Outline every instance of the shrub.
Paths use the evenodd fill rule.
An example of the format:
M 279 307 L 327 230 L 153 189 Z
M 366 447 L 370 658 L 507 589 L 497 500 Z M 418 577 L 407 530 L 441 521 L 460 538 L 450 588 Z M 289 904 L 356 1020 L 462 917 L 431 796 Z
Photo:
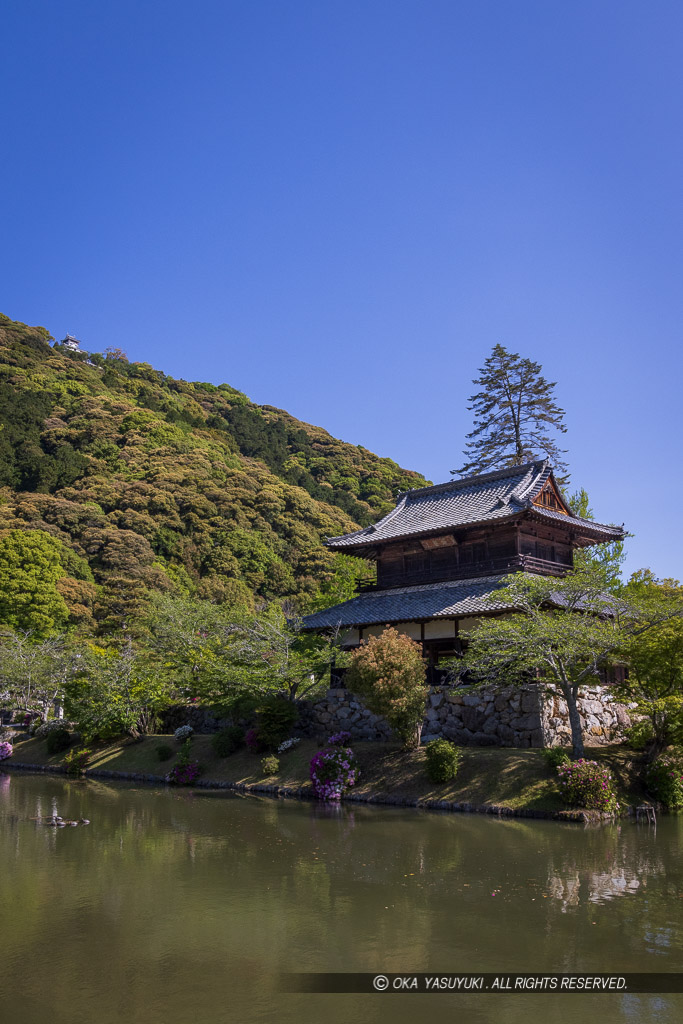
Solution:
M 313 784 L 314 795 L 319 799 L 331 801 L 340 799 L 345 789 L 354 785 L 358 778 L 359 773 L 353 752 L 350 748 L 335 747 L 319 750 L 310 761 L 310 777 Z
M 166 781 L 172 784 L 179 785 L 191 785 L 199 775 L 201 770 L 199 763 L 196 761 L 189 761 L 185 764 L 176 763 L 165 777 Z
M 547 765 L 555 772 L 561 764 L 570 763 L 571 759 L 566 748 L 560 747 L 545 748 L 542 753 Z
M 46 746 L 49 754 L 55 754 L 67 749 L 71 744 L 72 738 L 68 730 L 63 727 L 58 729 L 54 729 L 48 732 L 46 740 Z
M 272 754 L 262 758 L 261 765 L 264 775 L 270 776 L 278 773 L 280 768 L 280 763 L 278 758 Z
M 361 697 L 368 709 L 377 715 L 383 716 L 406 747 L 419 746 L 428 690 L 425 684 L 425 667 L 420 645 L 392 627 L 387 627 L 380 636 L 371 637 L 353 652 L 345 681 L 351 691 Z
M 45 739 L 53 732 L 67 729 L 72 724 L 62 719 L 53 719 L 47 722 L 41 723 L 38 718 L 36 727 L 33 731 L 33 736 L 38 739 Z
M 250 728 L 245 735 L 245 743 L 249 752 L 253 754 L 257 753 L 261 748 L 260 738 L 258 730 L 255 728 Z
M 176 729 L 174 733 L 174 738 L 179 742 L 184 742 L 190 738 L 193 735 L 194 731 L 193 727 L 187 724 Z
M 329 746 L 333 746 L 342 745 L 346 746 L 352 741 L 352 736 L 350 732 L 344 730 L 330 736 L 327 742 Z
M 663 754 L 649 765 L 646 772 L 646 781 L 648 790 L 670 810 L 675 811 L 683 809 L 683 757 L 681 752 Z
M 65 755 L 65 764 L 67 773 L 72 774 L 83 774 L 87 768 L 91 754 L 89 749 L 72 749 Z
M 644 751 L 654 740 L 654 730 L 651 722 L 644 717 L 625 730 L 626 741 L 629 747 L 636 751 Z
M 299 737 L 293 737 L 282 742 L 277 749 L 277 753 L 280 754 L 284 753 L 295 748 L 301 741 Z
M 4 760 L 12 756 L 13 750 L 12 744 L 7 741 L 2 741 L 0 744 L 0 761 Z
M 430 781 L 436 783 L 445 783 L 455 778 L 462 761 L 462 752 L 451 742 L 445 739 L 436 739 L 426 744 L 426 772 Z
M 558 772 L 563 799 L 569 805 L 609 813 L 615 813 L 620 809 L 614 792 L 612 776 L 608 769 L 601 767 L 596 761 L 579 760 L 558 765 Z
M 163 743 L 156 746 L 156 750 L 157 756 L 159 761 L 165 761 L 170 759 L 173 755 L 173 750 L 172 746 L 168 744 Z
M 257 695 L 250 693 L 241 693 L 227 699 L 219 704 L 216 709 L 220 716 L 233 719 L 251 719 L 257 711 L 260 701 Z
M 212 740 L 212 748 L 217 757 L 227 757 L 233 753 L 242 746 L 245 740 L 245 732 L 240 726 L 234 725 L 226 728 L 215 734 Z
M 287 738 L 298 717 L 298 707 L 291 701 L 279 695 L 267 698 L 259 708 L 259 720 L 258 733 L 261 744 L 268 749 L 276 749 L 281 742 Z
M 191 738 L 188 736 L 183 744 L 178 756 L 176 763 L 165 777 L 166 782 L 178 785 L 191 785 L 199 775 L 201 770 L 199 762 L 190 760 Z

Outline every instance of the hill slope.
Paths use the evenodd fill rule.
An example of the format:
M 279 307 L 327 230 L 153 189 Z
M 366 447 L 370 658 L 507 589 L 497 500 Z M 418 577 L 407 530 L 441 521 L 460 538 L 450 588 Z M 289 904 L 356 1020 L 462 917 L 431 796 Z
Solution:
M 322 547 L 322 538 L 370 523 L 390 508 L 397 491 L 425 485 L 424 478 L 370 452 L 338 440 L 274 407 L 256 405 L 230 386 L 176 380 L 146 364 L 128 362 L 122 352 L 86 355 L 50 345 L 51 337 L 44 328 L 27 326 L 0 314 L 0 534 L 16 528 L 44 530 L 59 542 L 65 575 L 59 585 L 73 619 L 88 627 L 118 624 L 150 589 L 192 593 L 214 600 L 249 599 L 247 594 L 291 598 L 303 608 L 349 569 Z

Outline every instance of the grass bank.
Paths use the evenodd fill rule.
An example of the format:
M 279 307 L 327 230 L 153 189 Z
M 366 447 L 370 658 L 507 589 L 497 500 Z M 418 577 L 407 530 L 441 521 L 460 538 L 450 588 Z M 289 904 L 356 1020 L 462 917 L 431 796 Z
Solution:
M 432 802 L 466 803 L 480 809 L 490 806 L 509 808 L 513 812 L 557 812 L 563 809 L 555 775 L 546 763 L 541 751 L 504 748 L 463 748 L 463 761 L 456 779 L 446 784 L 432 784 L 426 776 L 424 748 L 407 751 L 395 745 L 365 742 L 352 744 L 361 770 L 359 783 L 353 790 L 354 797 L 380 802 L 385 798 L 399 803 Z M 243 749 L 225 758 L 215 757 L 210 736 L 196 735 L 192 742 L 193 757 L 202 765 L 201 781 L 240 787 L 271 786 L 299 792 L 303 796 L 310 794 L 309 761 L 318 748 L 316 741 L 304 740 L 293 750 L 280 756 L 280 770 L 276 775 L 266 776 L 261 769 L 261 755 L 253 755 Z M 143 775 L 164 776 L 176 758 L 161 762 L 157 754 L 158 744 L 165 743 L 179 749 L 172 736 L 151 736 L 135 742 L 126 739 L 94 747 L 89 769 Z M 639 777 L 639 756 L 622 746 L 589 749 L 586 755 L 612 770 L 620 805 L 625 806 L 641 804 L 646 797 Z M 18 764 L 33 765 L 58 770 L 64 766 L 64 753 L 48 755 L 45 741 L 26 738 L 16 742 L 13 758 L 4 765 Z

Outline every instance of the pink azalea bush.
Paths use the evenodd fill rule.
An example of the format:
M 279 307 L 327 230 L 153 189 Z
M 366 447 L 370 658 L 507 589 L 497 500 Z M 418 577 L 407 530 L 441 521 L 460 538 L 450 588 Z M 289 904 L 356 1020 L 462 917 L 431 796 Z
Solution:
M 359 772 L 353 752 L 350 748 L 337 746 L 319 750 L 310 761 L 310 775 L 315 796 L 320 800 L 335 801 L 340 799 L 345 789 L 354 786 L 359 776 Z
M 0 761 L 9 758 L 13 752 L 13 748 L 12 744 L 6 741 L 2 741 L 4 742 L 0 742 Z
M 580 759 L 576 761 L 562 763 L 557 767 L 563 799 L 570 806 L 579 807 L 607 813 L 618 813 L 619 807 L 613 787 L 612 776 L 608 769 L 601 767 L 597 762 Z

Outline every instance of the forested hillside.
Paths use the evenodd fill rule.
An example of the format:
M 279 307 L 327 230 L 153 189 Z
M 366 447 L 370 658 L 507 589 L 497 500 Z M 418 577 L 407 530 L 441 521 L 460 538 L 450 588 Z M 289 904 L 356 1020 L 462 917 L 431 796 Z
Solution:
M 251 602 L 252 598 L 288 598 L 301 610 L 341 594 L 350 577 L 362 567 L 324 550 L 321 539 L 369 523 L 391 507 L 397 491 L 424 485 L 424 478 L 370 452 L 338 440 L 274 407 L 256 405 L 231 386 L 176 380 L 144 363 L 130 363 L 121 351 L 85 355 L 54 344 L 45 328 L 28 326 L 0 315 L 0 540 L 10 561 L 17 531 L 43 531 L 61 566 L 57 587 L 68 609 L 69 622 L 104 632 L 124 622 L 151 590 L 190 594 L 216 602 Z

